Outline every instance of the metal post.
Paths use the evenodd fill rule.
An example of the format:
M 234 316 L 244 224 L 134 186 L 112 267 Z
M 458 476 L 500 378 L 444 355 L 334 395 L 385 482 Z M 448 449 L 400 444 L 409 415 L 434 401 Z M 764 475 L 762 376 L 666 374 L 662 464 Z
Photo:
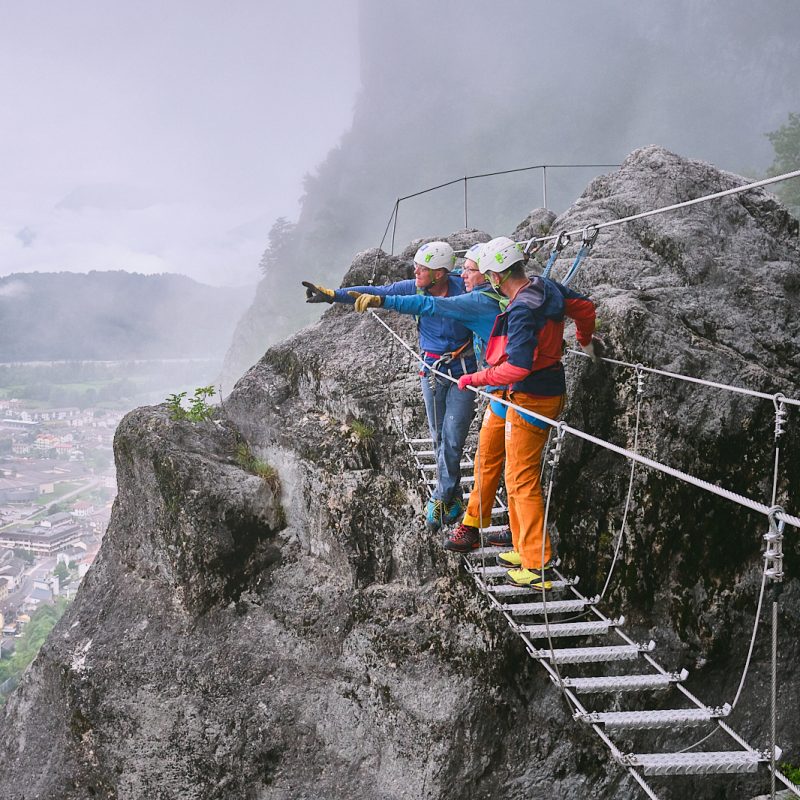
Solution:
M 468 224 L 468 207 L 467 184 L 468 180 L 465 175 L 464 179 L 464 223 L 465 229 L 469 227 Z
M 547 167 L 543 165 L 542 170 L 542 178 L 543 200 L 543 206 L 546 210 L 547 206 L 547 186 L 546 171 Z
M 775 751 L 776 745 L 777 697 L 777 636 L 778 612 L 777 591 L 774 590 L 772 606 L 772 618 L 771 622 L 772 632 L 771 673 L 771 713 L 770 736 L 770 799 L 775 800 L 776 794 L 776 755 Z M 772 588 L 777 589 L 781 584 L 777 584 Z
M 397 221 L 399 209 L 399 204 L 400 200 L 398 198 L 396 201 L 394 215 L 394 221 L 392 233 L 391 246 L 391 250 L 390 255 L 393 255 L 394 251 L 396 229 L 397 227 Z

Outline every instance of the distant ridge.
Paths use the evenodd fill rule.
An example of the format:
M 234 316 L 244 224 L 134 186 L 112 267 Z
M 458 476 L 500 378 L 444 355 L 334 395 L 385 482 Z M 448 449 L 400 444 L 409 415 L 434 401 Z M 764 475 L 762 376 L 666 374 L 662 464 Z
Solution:
M 132 358 L 215 358 L 223 355 L 239 318 L 251 299 L 252 287 L 222 288 L 205 285 L 178 274 L 145 275 L 120 271 L 93 271 L 88 273 L 17 273 L 0 278 L 0 361 L 73 360 L 108 360 Z

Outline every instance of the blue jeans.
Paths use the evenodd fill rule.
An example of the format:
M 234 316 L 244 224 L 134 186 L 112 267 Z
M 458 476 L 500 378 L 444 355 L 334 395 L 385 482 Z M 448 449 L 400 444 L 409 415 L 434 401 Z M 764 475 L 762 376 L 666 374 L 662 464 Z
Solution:
M 421 377 L 422 392 L 425 404 L 429 427 L 437 462 L 437 484 L 432 496 L 447 503 L 462 496 L 460 463 L 465 442 L 474 413 L 476 398 L 475 393 L 468 390 L 460 391 L 456 384 L 437 376 L 435 390 L 431 387 L 428 377 Z

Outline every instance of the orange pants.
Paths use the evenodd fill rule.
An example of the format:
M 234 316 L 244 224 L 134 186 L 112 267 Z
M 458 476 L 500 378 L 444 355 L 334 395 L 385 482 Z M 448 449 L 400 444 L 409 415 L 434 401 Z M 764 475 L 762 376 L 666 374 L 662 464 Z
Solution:
M 505 419 L 494 414 L 487 405 L 481 426 L 475 468 L 475 484 L 470 496 L 467 510 L 463 519 L 463 524 L 474 527 L 488 527 L 491 523 L 491 511 L 494 506 L 497 490 L 503 470 L 505 458 Z M 502 398 L 502 390 L 491 393 Z
M 520 555 L 523 569 L 538 569 L 542 567 L 542 547 L 544 538 L 544 563 L 552 557 L 549 535 L 544 529 L 544 506 L 540 476 L 542 454 L 550 428 L 542 428 L 524 419 L 514 409 L 508 408 L 505 427 L 505 446 L 506 460 L 505 479 L 508 498 L 510 526 L 514 548 Z M 552 419 L 559 418 L 565 403 L 565 396 L 542 396 L 512 392 L 509 398 L 512 403 Z

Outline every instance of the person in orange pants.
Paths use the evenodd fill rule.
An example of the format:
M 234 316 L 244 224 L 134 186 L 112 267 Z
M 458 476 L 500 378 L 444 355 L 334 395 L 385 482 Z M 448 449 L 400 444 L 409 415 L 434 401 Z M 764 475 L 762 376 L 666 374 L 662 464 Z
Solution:
M 529 571 L 550 561 L 552 556 L 549 535 L 544 534 L 544 508 L 541 486 L 541 457 L 548 438 L 549 426 L 543 429 L 533 417 L 524 418 L 515 408 L 508 408 L 505 426 L 506 474 L 510 528 L 516 536 L 513 542 L 514 552 L 500 555 L 500 561 L 509 566 L 521 566 Z M 550 397 L 540 397 L 520 392 L 511 392 L 508 397 L 511 402 L 554 420 L 560 416 L 566 399 L 564 394 Z
M 565 403 L 566 384 L 561 358 L 565 316 L 574 319 L 578 341 L 586 353 L 595 358 L 599 342 L 594 336 L 595 306 L 590 300 L 560 284 L 540 276 L 528 280 L 524 270 L 522 246 L 505 237 L 499 237 L 484 245 L 478 266 L 493 287 L 511 300 L 506 310 L 497 317 L 486 351 L 488 368 L 459 377 L 459 388 L 493 385 L 506 386 L 506 398 L 516 405 L 552 420 L 560 415 Z M 550 424 L 516 409 L 508 408 L 505 425 L 506 486 L 514 551 L 499 556 L 500 561 L 510 567 L 507 578 L 514 585 L 548 589 L 551 549 L 548 532 L 544 528 L 544 506 L 540 483 L 541 459 Z
M 491 514 L 505 461 L 505 443 L 506 407 L 491 400 L 485 411 L 481 426 L 477 451 L 475 472 L 476 482 L 470 496 L 467 509 L 462 521 L 462 525 L 475 530 L 491 525 Z M 510 535 L 508 541 L 491 541 L 490 544 L 510 544 Z M 491 392 L 497 396 L 502 396 L 502 391 Z

